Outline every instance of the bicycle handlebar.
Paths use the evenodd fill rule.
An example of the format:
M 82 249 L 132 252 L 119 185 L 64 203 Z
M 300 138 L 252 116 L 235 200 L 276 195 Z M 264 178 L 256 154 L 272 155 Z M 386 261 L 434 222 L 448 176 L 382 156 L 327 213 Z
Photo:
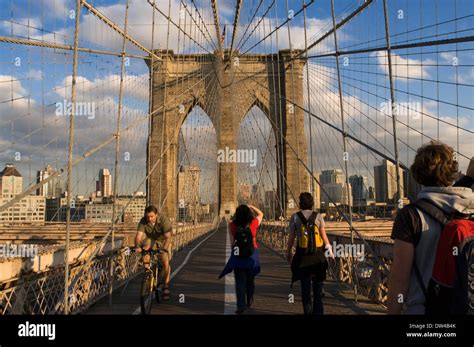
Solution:
M 130 248 L 131 252 L 136 252 L 136 253 L 145 254 L 160 254 L 164 252 L 168 253 L 168 251 L 167 250 L 162 248 L 156 249 L 152 249 L 146 250 L 143 248 L 140 249 L 142 250 L 141 252 L 137 252 L 136 250 L 136 248 Z
M 166 252 L 164 253 L 169 253 L 168 250 L 164 249 L 165 248 L 153 249 L 146 250 L 143 248 L 140 249 L 142 250 L 141 252 L 137 252 L 136 249 L 138 247 L 127 247 L 124 249 L 123 250 L 126 255 L 128 255 L 133 252 L 133 253 L 146 254 L 160 254 Z

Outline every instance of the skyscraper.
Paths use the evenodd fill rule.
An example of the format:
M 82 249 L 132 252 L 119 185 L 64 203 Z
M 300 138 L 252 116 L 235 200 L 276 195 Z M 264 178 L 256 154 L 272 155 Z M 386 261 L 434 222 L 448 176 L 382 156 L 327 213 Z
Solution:
M 6 164 L 4 170 L 0 174 L 0 189 L 1 195 L 0 197 L 5 198 L 12 198 L 22 193 L 23 180 L 22 176 L 13 164 Z
M 341 183 L 329 183 L 324 185 L 323 187 L 329 198 L 326 196 L 321 200 L 325 201 L 325 207 L 329 206 L 330 203 L 337 205 L 341 204 L 346 205 L 353 204 L 353 200 L 352 196 L 351 185 L 347 186 L 345 182 Z
M 344 174 L 342 170 L 340 169 L 335 169 L 331 170 L 326 170 L 322 171 L 320 181 L 322 185 L 332 183 L 340 183 L 340 184 L 344 183 Z
M 102 192 L 101 183 L 100 181 L 96 181 L 96 188 L 95 197 L 102 197 Z
M 46 183 L 41 186 L 41 187 L 36 190 L 36 195 L 45 197 L 49 198 L 56 197 L 60 197 L 61 193 L 62 193 L 60 184 L 60 180 L 58 176 L 56 176 Z M 52 166 L 48 164 L 45 169 L 37 172 L 37 184 L 44 180 L 56 173 L 56 170 Z
M 368 199 L 373 201 L 374 199 L 375 201 L 375 191 L 374 187 L 370 186 L 369 188 L 368 186 Z
M 415 181 L 415 180 L 410 171 L 407 170 L 403 172 L 404 192 L 405 196 L 411 201 L 413 201 L 417 199 L 418 194 L 421 190 L 422 189 L 422 185 Z
M 368 178 L 365 176 L 357 175 L 353 175 L 349 177 L 349 181 L 351 185 L 352 189 L 352 194 L 355 206 L 365 205 L 367 200 L 368 200 Z
M 99 171 L 99 176 L 98 187 L 96 187 L 101 189 L 96 189 L 101 192 L 103 198 L 104 197 L 108 197 L 112 195 L 112 177 L 108 169 L 104 168 Z
M 395 203 L 397 192 L 397 182 L 396 167 L 393 163 L 388 161 L 384 158 L 382 165 L 376 166 L 374 167 L 375 189 L 375 197 L 377 202 Z M 400 179 L 400 198 L 404 197 L 403 171 L 400 167 L 399 171 Z
M 351 189 L 349 183 L 349 193 L 345 180 L 345 175 L 341 169 L 334 169 L 332 170 L 326 170 L 322 171 L 320 178 L 322 189 L 325 193 L 320 193 L 321 198 L 320 199 L 321 203 L 324 207 L 328 207 L 330 203 L 337 204 L 335 205 L 343 204 L 345 205 L 352 204 L 352 194 Z
M 45 198 L 41 196 L 26 195 L 17 203 L 6 209 L 0 212 L 0 221 L 38 221 L 40 222 L 45 220 Z M 13 164 L 7 164 L 3 171 L 0 174 L 0 190 L 2 195 L 0 197 L 0 206 L 5 204 L 22 193 L 23 178 L 20 173 Z

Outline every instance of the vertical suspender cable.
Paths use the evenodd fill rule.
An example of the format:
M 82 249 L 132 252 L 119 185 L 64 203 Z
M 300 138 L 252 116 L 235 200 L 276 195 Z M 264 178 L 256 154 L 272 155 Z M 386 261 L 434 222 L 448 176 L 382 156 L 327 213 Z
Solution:
M 114 282 L 114 259 L 115 243 L 116 211 L 116 204 L 118 196 L 118 167 L 120 144 L 120 135 L 121 119 L 123 107 L 123 89 L 125 70 L 125 59 L 127 27 L 128 21 L 129 0 L 127 0 L 125 8 L 124 36 L 123 38 L 121 60 L 121 73 L 119 91 L 119 100 L 117 120 L 115 151 L 114 178 L 113 176 L 114 183 L 113 187 L 112 226 L 111 240 L 112 252 L 110 267 L 109 301 L 109 305 L 112 306 L 112 297 Z
M 335 50 L 336 54 L 335 56 L 337 71 L 338 82 L 339 98 L 342 127 L 344 159 L 345 180 L 348 209 L 350 229 L 351 243 L 352 245 L 354 242 L 354 237 L 352 219 L 352 205 L 350 197 L 351 197 L 349 184 L 348 171 L 348 167 L 347 163 L 349 158 L 348 159 L 347 146 L 347 135 L 345 131 L 344 111 L 343 102 L 343 95 L 341 79 L 340 71 L 337 36 L 337 31 L 335 17 L 334 4 L 334 0 L 331 0 L 331 11 L 332 15 L 333 31 Z M 357 303 L 357 284 L 354 280 L 354 288 L 355 300 Z M 353 268 L 353 275 L 354 273 L 354 266 Z M 351 265 L 354 265 L 353 261 Z
M 387 1 L 383 0 L 385 28 L 386 47 L 387 51 L 388 65 L 389 76 L 390 90 L 391 101 L 392 119 L 393 132 L 394 150 L 396 170 L 396 184 L 397 188 L 396 201 L 399 208 L 401 207 L 401 198 L 402 196 L 400 179 L 400 174 L 399 153 L 398 148 L 397 125 L 396 103 L 395 96 L 393 78 L 393 74 L 391 54 L 391 45 L 390 40 L 388 11 L 387 6 Z
M 71 111 L 69 119 L 69 152 L 68 156 L 67 179 L 66 194 L 67 192 L 66 229 L 66 236 L 65 255 L 64 259 L 65 265 L 65 281 L 64 304 L 64 313 L 65 315 L 69 314 L 69 301 L 68 303 L 69 295 L 69 257 L 71 210 L 71 181 L 73 156 L 74 134 L 74 118 L 76 98 L 76 84 L 77 72 L 78 50 L 80 19 L 81 0 L 76 0 L 75 27 L 73 57 L 73 71 L 71 91 Z

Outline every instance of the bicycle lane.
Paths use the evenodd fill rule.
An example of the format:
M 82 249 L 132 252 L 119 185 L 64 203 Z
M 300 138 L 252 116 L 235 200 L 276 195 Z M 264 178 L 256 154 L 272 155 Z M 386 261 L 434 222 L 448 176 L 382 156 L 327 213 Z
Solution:
M 179 252 L 174 254 L 171 263 L 172 278 L 170 288 L 171 295 L 169 300 L 158 304 L 154 301 L 151 314 L 169 314 L 173 315 L 190 314 L 220 314 L 224 313 L 225 291 L 225 279 L 218 280 L 218 276 L 226 263 L 226 226 L 223 222 L 218 229 L 193 242 Z M 115 290 L 113 296 L 113 304 L 111 308 L 108 303 L 108 297 L 103 298 L 89 308 L 84 314 L 140 314 L 139 297 L 142 276 L 141 275 L 130 281 L 126 288 L 122 287 Z M 232 284 L 231 290 L 235 290 Z
M 217 279 L 224 266 L 226 261 L 226 227 L 223 222 L 218 230 L 199 246 L 195 248 L 192 254 L 188 258 L 188 262 L 183 262 L 172 279 L 170 288 L 171 294 L 170 300 L 164 302 L 163 304 L 153 305 L 151 314 L 222 314 L 224 310 L 225 294 L 225 283 L 224 279 Z

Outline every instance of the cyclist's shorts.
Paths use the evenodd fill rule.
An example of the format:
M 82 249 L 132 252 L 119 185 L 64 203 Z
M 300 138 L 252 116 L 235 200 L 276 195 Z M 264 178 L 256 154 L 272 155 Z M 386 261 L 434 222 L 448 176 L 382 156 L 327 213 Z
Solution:
M 154 240 L 149 238 L 145 238 L 141 243 L 140 246 L 146 249 L 150 248 L 156 250 L 159 248 L 163 248 L 164 244 L 164 242 L 160 240 Z M 168 254 L 164 253 L 165 256 L 168 255 L 170 260 L 172 255 L 171 252 L 171 244 L 168 250 Z

